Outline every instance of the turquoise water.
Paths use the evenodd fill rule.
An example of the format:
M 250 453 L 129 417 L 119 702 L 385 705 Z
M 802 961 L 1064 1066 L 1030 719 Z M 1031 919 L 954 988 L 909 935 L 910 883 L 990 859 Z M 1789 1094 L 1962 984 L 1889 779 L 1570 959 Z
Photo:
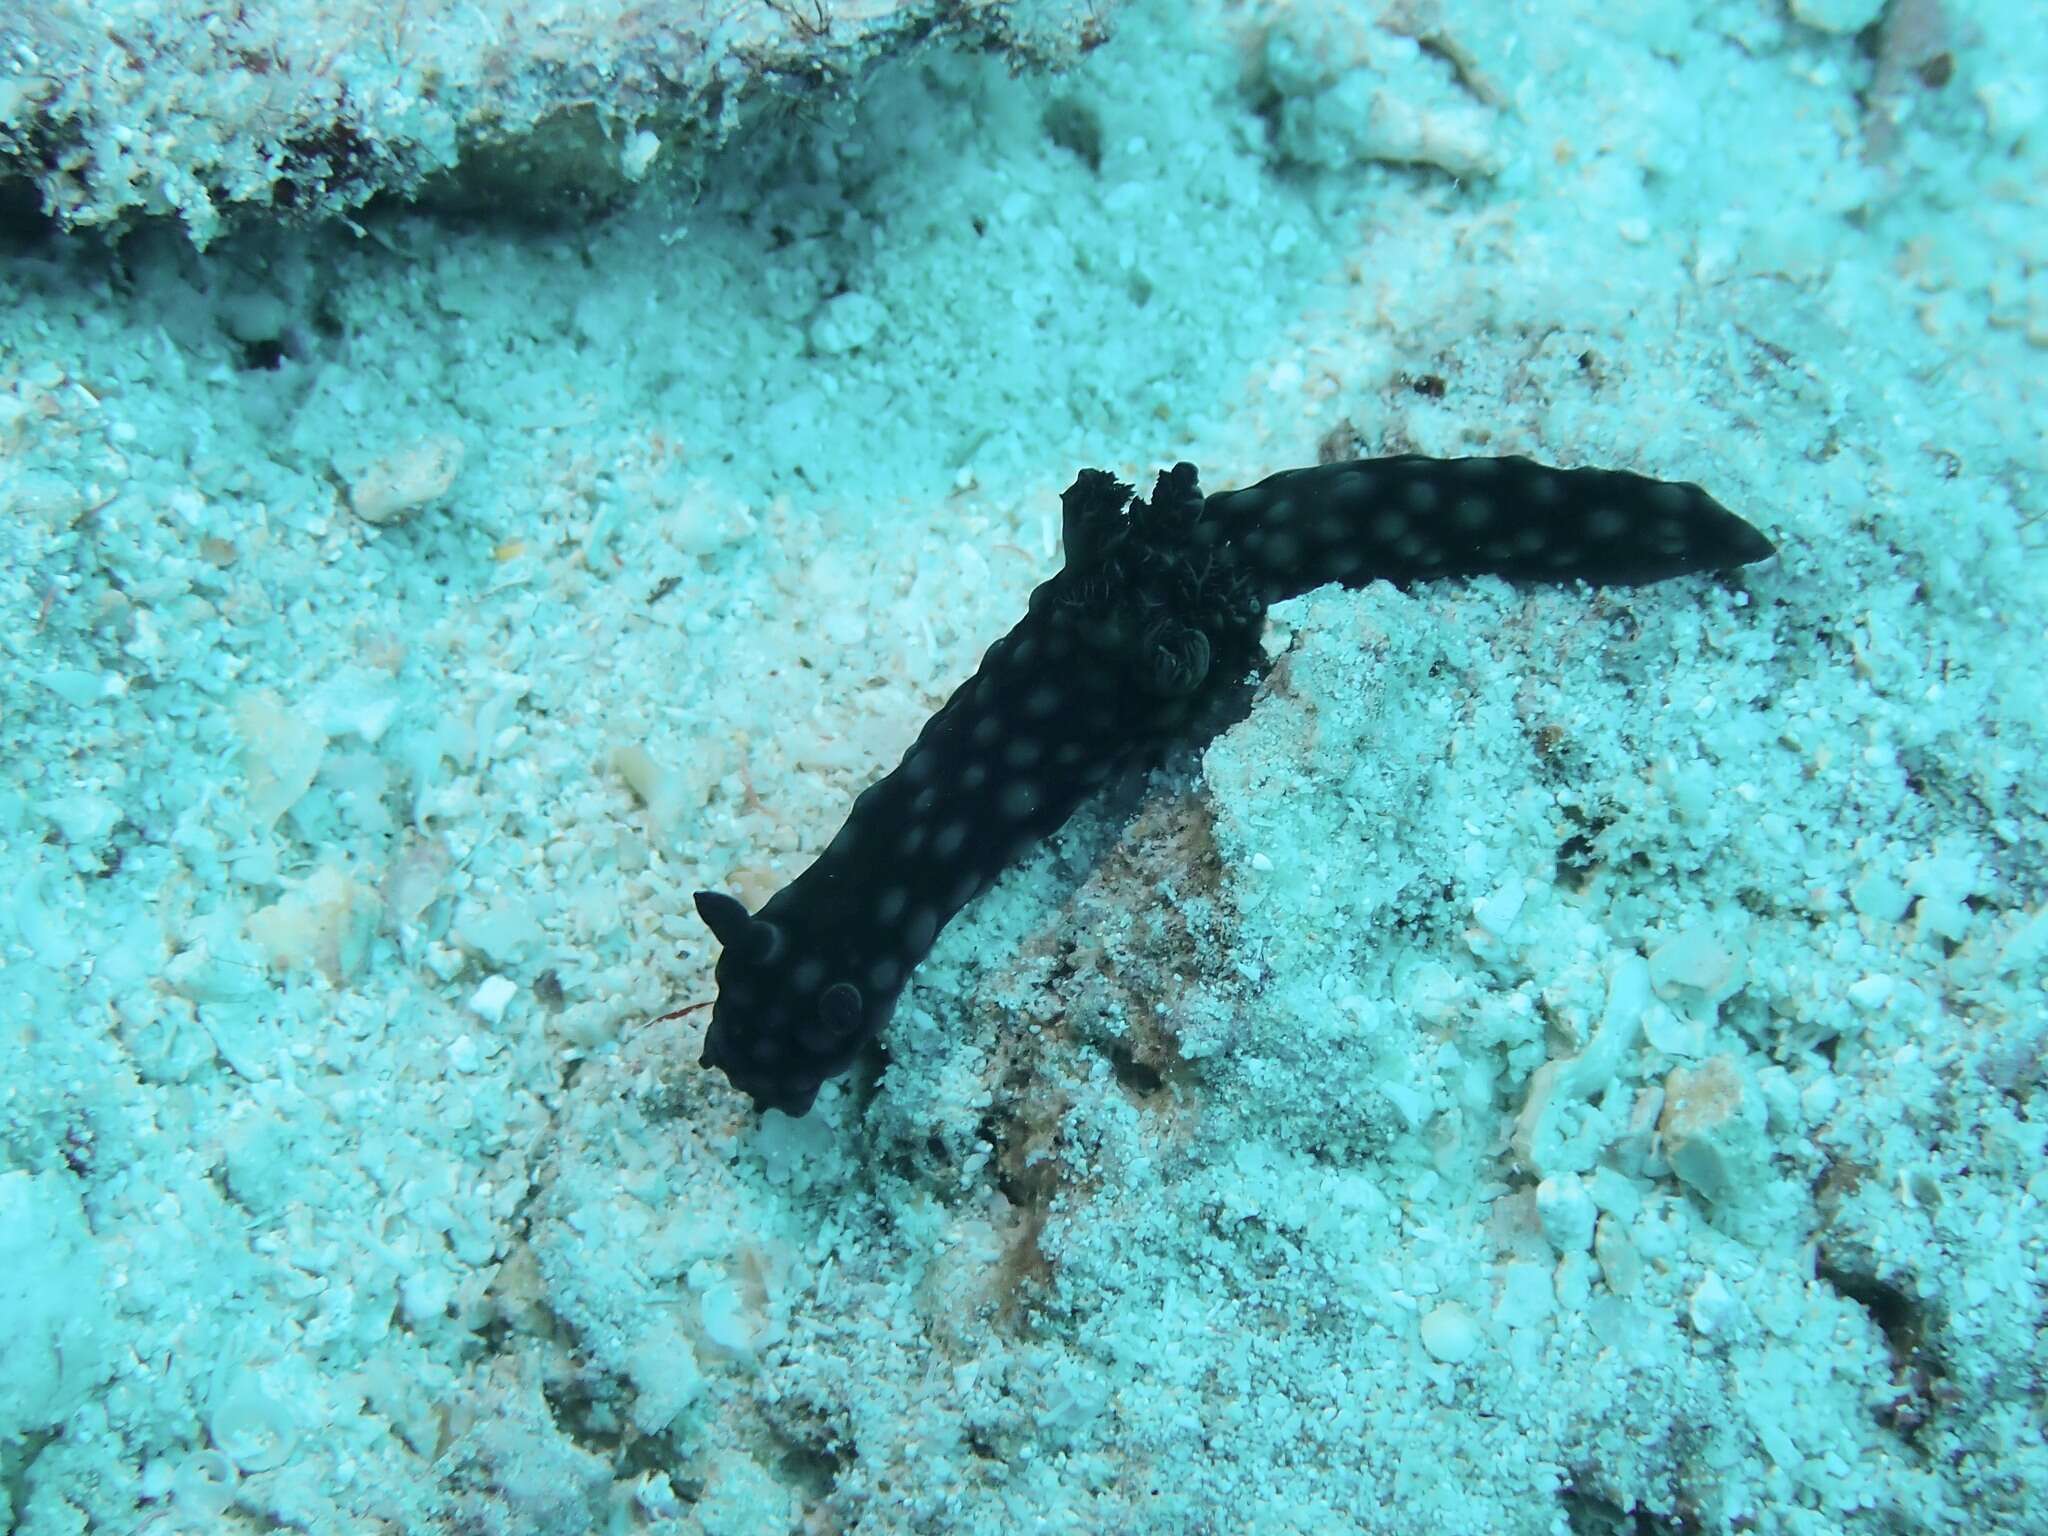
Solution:
M 1045 63 L 874 33 L 839 81 L 747 99 L 715 150 L 627 66 L 576 76 L 564 18 L 428 10 L 316 48 L 344 12 L 282 17 L 265 65 L 49 63 L 86 22 L 56 8 L 1 22 L 0 622 L 0 1524 L 54 1532 L 2026 1532 L 2044 1529 L 2044 816 L 2048 43 L 2026 7 L 1994 1 L 1368 7 L 1146 3 L 1042 13 Z M 1085 464 L 1140 482 L 1185 458 L 1213 491 L 1321 460 L 1519 455 L 1699 483 L 1779 544 L 1768 563 L 1623 591 L 1477 581 L 1320 590 L 1276 606 L 1237 719 L 1105 792 L 948 926 L 872 1052 L 801 1117 L 758 1116 L 698 1058 L 717 949 L 691 905 L 709 887 L 757 908 L 805 868 L 1060 561 L 1060 492 Z M 366 202 L 372 157 L 340 133 L 267 163 L 221 125 L 284 88 L 456 169 Z M 507 78 L 616 111 L 553 155 L 458 156 L 457 109 Z M 285 176 L 337 217 L 305 226 L 268 207 Z M 631 56 L 644 14 L 602 12 L 609 49 Z M 837 37 L 888 14 L 826 6 Z

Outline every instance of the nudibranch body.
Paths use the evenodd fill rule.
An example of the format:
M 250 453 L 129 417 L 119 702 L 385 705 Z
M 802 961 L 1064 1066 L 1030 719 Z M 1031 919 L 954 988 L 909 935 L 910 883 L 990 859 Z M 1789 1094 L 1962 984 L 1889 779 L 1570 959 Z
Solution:
M 948 921 L 1123 765 L 1161 753 L 1256 662 L 1266 607 L 1323 585 L 1493 575 L 1513 580 L 1630 585 L 1753 562 L 1774 553 L 1771 541 L 1698 488 L 1614 471 L 1550 468 L 1519 457 L 1439 460 L 1403 455 L 1282 472 L 1247 488 L 1203 497 L 1190 463 L 1160 474 L 1149 500 L 1101 470 L 1084 470 L 1062 497 L 1064 567 L 1032 592 L 1026 615 L 923 728 L 899 766 L 860 794 L 841 830 L 814 863 L 752 915 L 731 895 L 700 891 L 695 906 L 722 946 L 712 1017 L 701 1057 L 761 1108 L 805 1114 L 824 1081 L 845 1071 L 889 1018 L 908 978 Z

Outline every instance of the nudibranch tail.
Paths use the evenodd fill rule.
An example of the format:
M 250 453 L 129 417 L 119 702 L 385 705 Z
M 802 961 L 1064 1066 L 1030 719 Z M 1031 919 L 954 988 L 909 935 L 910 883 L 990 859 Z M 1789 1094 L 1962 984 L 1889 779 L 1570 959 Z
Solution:
M 753 914 L 725 893 L 698 892 L 696 909 L 722 948 L 701 1065 L 718 1068 L 760 1108 L 805 1114 L 825 1080 L 844 1072 L 889 1018 L 907 980 L 947 922 L 1123 764 L 1162 751 L 1253 665 L 1267 605 L 1318 586 L 1490 574 L 1516 579 L 1632 584 L 1765 558 L 1773 545 L 1695 486 L 1665 484 L 1627 473 L 1549 468 L 1518 458 L 1437 461 L 1403 456 L 1292 471 L 1204 499 L 1192 464 L 1161 473 L 1148 500 L 1104 471 L 1084 469 L 1062 498 L 1065 565 L 1032 593 L 1024 620 L 987 650 L 976 672 L 926 724 L 898 767 L 857 796 L 845 824 L 815 862 Z
M 1222 524 L 1215 537 L 1240 547 L 1271 603 L 1335 581 L 1353 587 L 1383 579 L 1398 584 L 1439 577 L 1493 575 L 1510 579 L 1612 585 L 1645 584 L 1688 573 L 1751 563 L 1774 552 L 1769 540 L 1694 484 L 1657 481 L 1628 472 L 1553 468 L 1516 456 L 1441 460 L 1405 456 L 1344 462 L 1278 473 L 1247 488 L 1209 496 L 1204 517 Z

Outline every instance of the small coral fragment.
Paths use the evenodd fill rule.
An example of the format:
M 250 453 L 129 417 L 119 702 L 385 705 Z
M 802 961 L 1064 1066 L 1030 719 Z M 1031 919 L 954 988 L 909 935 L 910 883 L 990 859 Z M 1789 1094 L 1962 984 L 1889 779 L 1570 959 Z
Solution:
M 445 433 L 421 440 L 373 464 L 349 481 L 349 497 L 352 510 L 365 522 L 382 527 L 399 523 L 446 496 L 463 467 L 465 452 L 461 439 Z

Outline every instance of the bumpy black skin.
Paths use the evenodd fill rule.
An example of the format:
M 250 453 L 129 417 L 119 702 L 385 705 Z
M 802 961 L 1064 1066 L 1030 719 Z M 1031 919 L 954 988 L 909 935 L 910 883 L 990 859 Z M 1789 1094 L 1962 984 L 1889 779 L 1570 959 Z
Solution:
M 723 947 L 701 1065 L 719 1068 L 758 1108 L 805 1114 L 824 1080 L 844 1072 L 889 1018 L 907 978 L 948 921 L 1125 762 L 1159 752 L 1255 661 L 1266 606 L 1335 581 L 1347 586 L 1490 574 L 1518 580 L 1635 584 L 1765 559 L 1773 544 L 1698 488 L 1619 472 L 1552 469 L 1518 457 L 1439 460 L 1403 456 L 1283 472 L 1244 489 L 1203 497 L 1192 464 L 1161 473 L 1149 502 L 1101 470 L 1084 470 L 1062 498 L 1065 566 L 1033 592 L 1024 621 L 986 651 L 978 670 L 928 723 L 899 766 L 858 796 L 840 833 L 812 865 L 750 917 L 732 896 L 700 891 L 695 905 Z

